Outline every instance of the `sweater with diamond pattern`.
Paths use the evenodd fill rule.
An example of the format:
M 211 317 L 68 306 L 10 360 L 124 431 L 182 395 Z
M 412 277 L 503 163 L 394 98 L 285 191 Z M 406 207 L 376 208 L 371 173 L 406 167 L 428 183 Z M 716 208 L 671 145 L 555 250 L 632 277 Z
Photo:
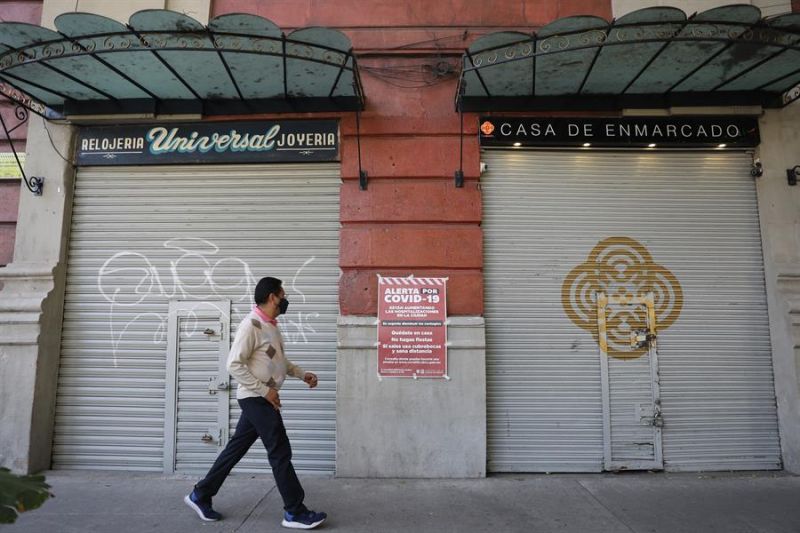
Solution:
M 265 397 L 269 388 L 280 389 L 288 375 L 302 380 L 306 371 L 294 364 L 285 356 L 283 340 L 279 328 L 273 324 L 262 320 L 257 313 L 251 311 L 239 325 L 231 348 L 227 363 L 228 370 L 238 383 L 236 398 Z

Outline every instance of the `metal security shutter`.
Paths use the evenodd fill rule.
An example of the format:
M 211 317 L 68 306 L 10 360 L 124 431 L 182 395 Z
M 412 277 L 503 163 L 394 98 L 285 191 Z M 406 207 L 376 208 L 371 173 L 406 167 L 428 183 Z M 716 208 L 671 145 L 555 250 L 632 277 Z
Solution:
M 674 324 L 658 332 L 658 354 L 661 383 L 664 464 L 667 470 L 780 469 L 780 454 L 757 203 L 748 154 L 724 152 L 516 151 L 484 152 L 488 170 L 482 177 L 486 296 L 489 470 L 494 471 L 597 471 L 603 468 L 602 406 L 598 346 L 592 335 L 576 326 L 563 309 L 561 287 L 570 270 L 584 262 L 598 242 L 612 236 L 627 236 L 646 246 L 655 262 L 671 270 L 683 290 L 683 309 Z
M 266 274 L 282 278 L 291 305 L 288 314 L 281 319 L 289 358 L 320 376 L 320 386 L 312 391 L 296 380 L 288 380 L 282 394 L 284 418 L 293 447 L 295 465 L 299 470 L 334 471 L 336 323 L 337 313 L 340 173 L 338 164 L 139 167 L 82 168 L 77 174 L 70 240 L 52 467 L 161 471 L 163 467 L 167 317 L 170 300 L 230 300 L 232 331 L 251 309 L 254 284 Z

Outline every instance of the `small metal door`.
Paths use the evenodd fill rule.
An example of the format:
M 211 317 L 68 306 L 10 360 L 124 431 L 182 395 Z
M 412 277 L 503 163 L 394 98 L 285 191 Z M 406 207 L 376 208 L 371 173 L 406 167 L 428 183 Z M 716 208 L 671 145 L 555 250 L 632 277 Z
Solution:
M 164 472 L 201 472 L 207 470 L 228 440 L 229 395 L 230 381 L 226 366 L 229 345 L 230 317 L 230 300 L 197 302 L 171 301 L 168 324 L 167 394 L 166 398 Z
M 604 454 L 604 469 L 613 471 L 620 470 L 663 470 L 662 435 L 663 420 L 661 410 L 657 352 L 657 328 L 653 294 L 609 296 L 599 291 L 596 295 L 600 353 L 603 412 Z

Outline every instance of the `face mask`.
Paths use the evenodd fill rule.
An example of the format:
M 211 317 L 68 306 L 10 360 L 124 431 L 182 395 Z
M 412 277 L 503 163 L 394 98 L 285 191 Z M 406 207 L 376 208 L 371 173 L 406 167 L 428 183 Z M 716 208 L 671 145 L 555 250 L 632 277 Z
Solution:
M 279 310 L 281 315 L 285 314 L 287 311 L 289 305 L 289 301 L 285 298 L 282 298 L 279 303 Z

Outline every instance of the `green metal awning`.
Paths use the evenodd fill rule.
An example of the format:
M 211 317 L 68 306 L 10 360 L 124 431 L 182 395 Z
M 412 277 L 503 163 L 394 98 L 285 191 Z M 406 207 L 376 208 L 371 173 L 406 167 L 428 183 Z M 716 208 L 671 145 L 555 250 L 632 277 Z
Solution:
M 465 111 L 602 110 L 629 108 L 662 108 L 676 106 L 760 105 L 764 107 L 783 107 L 800 95 L 800 13 L 763 18 L 759 9 L 751 5 L 730 5 L 687 16 L 679 8 L 655 7 L 637 10 L 611 22 L 592 16 L 574 16 L 555 21 L 533 34 L 502 32 L 487 35 L 475 41 L 466 51 L 456 101 L 457 109 Z
M 31 24 L 12 22 L 0 22 L 0 91 L 30 109 L 50 118 L 93 114 L 242 114 L 272 112 L 355 111 L 363 109 L 364 99 L 356 62 L 349 39 L 338 31 L 317 27 L 299 29 L 286 35 L 272 22 L 259 16 L 247 14 L 227 14 L 215 18 L 206 26 L 186 15 L 166 10 L 143 10 L 132 15 L 127 25 L 99 15 L 84 13 L 65 13 L 54 20 L 58 32 Z

